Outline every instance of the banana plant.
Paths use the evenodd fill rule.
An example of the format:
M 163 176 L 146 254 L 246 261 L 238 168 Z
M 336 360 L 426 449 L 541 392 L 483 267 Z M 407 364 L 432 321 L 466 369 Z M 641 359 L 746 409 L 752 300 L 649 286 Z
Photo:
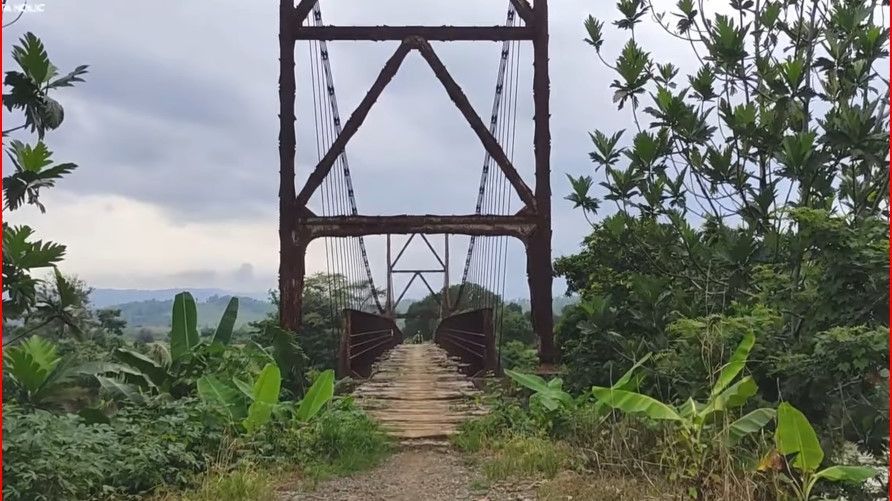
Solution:
M 692 398 L 679 406 L 673 406 L 637 392 L 614 388 L 593 387 L 592 392 L 598 400 L 608 406 L 630 414 L 639 414 L 653 420 L 674 422 L 680 426 L 684 434 L 695 441 L 700 441 L 703 430 L 714 424 L 716 415 L 744 405 L 748 399 L 757 393 L 758 387 L 750 375 L 735 381 L 745 366 L 746 361 L 755 341 L 754 333 L 747 333 L 732 355 L 730 359 L 722 368 L 710 392 L 709 398 L 705 403 L 695 402 Z M 775 410 L 768 408 L 762 408 L 753 411 L 731 423 L 727 430 L 727 440 L 732 443 L 738 441 L 745 436 L 761 429 L 775 416 Z
M 574 404 L 573 397 L 568 393 L 562 389 L 562 379 L 557 377 L 546 382 L 542 377 L 532 374 L 527 374 L 511 370 L 505 370 L 505 374 L 520 385 L 529 389 L 534 392 L 530 399 L 530 404 L 540 406 L 551 412 L 555 411 L 562 407 L 565 408 L 571 408 Z
M 180 376 L 187 374 L 203 373 L 206 368 L 206 354 L 218 350 L 222 350 L 230 343 L 238 309 L 238 297 L 231 298 L 218 324 L 210 345 L 201 342 L 197 326 L 197 307 L 194 299 L 189 292 L 182 292 L 175 296 L 172 309 L 172 321 L 169 350 L 161 349 L 170 357 L 154 357 L 126 348 L 120 348 L 115 351 L 115 358 L 129 370 L 117 372 L 114 385 L 107 377 L 103 384 L 116 398 L 133 400 L 136 395 L 150 395 L 166 393 L 176 396 L 190 392 L 195 388 L 192 380 L 185 380 Z
M 757 409 L 733 421 L 726 427 L 722 426 L 723 420 L 717 419 L 721 414 L 743 406 L 749 398 L 756 395 L 758 388 L 751 376 L 737 379 L 745 366 L 749 354 L 755 342 L 755 334 L 747 333 L 726 364 L 722 367 L 706 402 L 695 402 L 692 398 L 678 406 L 663 402 L 638 392 L 615 388 L 593 387 L 592 392 L 600 403 L 628 414 L 639 415 L 651 420 L 673 423 L 683 446 L 680 450 L 693 473 L 690 479 L 695 483 L 691 488 L 696 491 L 702 488 L 704 465 L 708 458 L 707 452 L 717 438 L 732 446 L 747 435 L 758 432 L 776 416 L 774 409 L 766 408 Z M 705 431 L 716 431 L 706 436 Z
M 223 382 L 213 375 L 206 375 L 199 379 L 197 384 L 199 396 L 205 401 L 223 410 L 232 423 L 239 422 L 250 433 L 266 425 L 271 419 L 274 412 L 284 406 L 292 407 L 288 402 L 279 403 L 282 378 L 278 367 L 271 363 L 266 365 L 253 384 L 237 378 L 232 379 L 231 384 Z M 334 371 L 326 370 L 318 376 L 303 398 L 294 409 L 293 418 L 300 422 L 307 422 L 317 415 L 334 396 Z
M 798 472 L 798 476 L 790 474 L 782 477 L 795 493 L 796 499 L 803 501 L 808 501 L 814 488 L 818 481 L 845 482 L 860 483 L 876 476 L 879 472 L 872 467 L 835 465 L 819 470 L 824 458 L 824 453 L 814 430 L 807 418 L 798 409 L 786 402 L 782 402 L 777 408 L 777 426 L 775 434 L 776 452 L 793 461 L 787 461 L 788 467 Z
M 335 375 L 333 370 L 329 369 L 320 373 L 299 403 L 294 417 L 299 421 L 306 422 L 310 420 L 317 415 L 326 404 L 334 397 Z
M 639 389 L 644 377 L 644 375 L 637 370 L 652 357 L 652 353 L 648 353 L 640 359 L 609 388 L 614 391 L 631 391 Z M 597 414 L 606 417 L 606 411 L 608 407 L 603 401 L 597 400 L 594 407 Z M 595 395 L 594 390 L 591 395 Z
M 202 376 L 197 382 L 197 390 L 201 399 L 222 409 L 232 423 L 239 422 L 250 434 L 268 423 L 272 416 L 274 408 L 278 405 L 282 379 L 279 368 L 274 363 L 269 363 L 263 369 L 253 383 L 248 383 L 236 378 L 231 384 L 225 383 L 215 376 L 211 375 Z

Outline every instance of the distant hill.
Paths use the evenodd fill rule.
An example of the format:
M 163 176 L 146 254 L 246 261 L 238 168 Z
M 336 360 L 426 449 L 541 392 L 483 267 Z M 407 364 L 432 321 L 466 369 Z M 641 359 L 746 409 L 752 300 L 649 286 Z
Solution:
M 189 288 L 149 290 L 141 289 L 120 289 L 98 288 L 93 290 L 90 296 L 91 302 L 95 308 L 105 308 L 111 306 L 135 302 L 155 300 L 171 300 L 176 294 L 185 290 L 190 292 L 197 301 L 204 301 L 213 296 L 229 297 L 233 296 L 250 298 L 263 301 L 268 300 L 268 292 L 242 292 L 211 288 Z
M 154 332 L 167 332 L 171 323 L 171 312 L 173 300 L 173 295 L 168 299 L 161 300 L 155 299 L 129 302 L 121 304 L 107 305 L 121 310 L 121 317 L 127 321 L 127 331 L 131 333 L 147 330 Z M 216 327 L 228 303 L 231 296 L 217 295 L 212 295 L 201 300 L 196 297 L 199 328 L 208 327 Z M 239 297 L 239 307 L 236 328 L 264 319 L 274 308 L 270 302 L 258 300 L 250 297 Z

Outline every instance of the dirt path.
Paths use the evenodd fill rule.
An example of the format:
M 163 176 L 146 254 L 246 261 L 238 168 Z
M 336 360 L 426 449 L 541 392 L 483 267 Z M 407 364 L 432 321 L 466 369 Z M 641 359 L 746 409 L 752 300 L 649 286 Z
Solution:
M 336 478 L 319 484 L 313 492 L 283 492 L 280 501 L 517 501 L 536 500 L 531 484 L 503 484 L 486 488 L 482 476 L 467 465 L 460 453 L 444 448 L 409 448 L 398 452 L 377 468 L 351 477 Z
M 379 422 L 400 445 L 399 450 L 376 468 L 350 477 L 335 478 L 321 483 L 312 492 L 290 491 L 281 493 L 280 501 L 518 501 L 535 499 L 530 486 L 505 485 L 488 487 L 482 475 L 467 464 L 463 456 L 448 446 L 448 436 L 455 433 L 459 423 L 486 411 L 477 402 L 478 391 L 468 379 L 459 372 L 457 361 L 449 359 L 445 351 L 432 343 L 399 345 L 377 363 L 372 377 L 354 391 L 357 403 Z

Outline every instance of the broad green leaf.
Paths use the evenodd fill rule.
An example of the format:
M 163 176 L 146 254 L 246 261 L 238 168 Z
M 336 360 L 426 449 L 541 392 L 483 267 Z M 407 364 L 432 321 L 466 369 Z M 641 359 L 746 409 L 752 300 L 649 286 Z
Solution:
M 860 483 L 865 481 L 878 475 L 879 471 L 875 468 L 859 466 L 832 466 L 816 473 L 816 477 L 826 479 L 831 481 L 850 482 Z
M 333 397 L 334 389 L 334 372 L 330 369 L 321 373 L 316 379 L 309 389 L 300 403 L 295 416 L 300 421 L 307 421 L 316 415 L 327 402 Z
M 229 302 L 222 316 L 214 335 L 213 343 L 218 343 L 224 345 L 228 345 L 231 339 L 234 326 L 238 313 L 239 301 L 237 297 L 232 297 Z
M 224 409 L 231 420 L 235 420 L 244 417 L 243 398 L 240 392 L 234 388 L 224 383 L 212 375 L 205 375 L 198 379 L 197 384 L 197 390 L 200 397 L 207 402 L 219 406 Z
M 758 388 L 755 382 L 751 376 L 748 376 L 733 384 L 717 395 L 712 397 L 705 407 L 700 411 L 699 415 L 700 419 L 707 419 L 714 413 L 723 411 L 727 409 L 739 407 L 745 404 L 747 400 L 753 396 L 758 392 Z
M 755 335 L 751 332 L 747 332 L 727 363 L 722 369 L 716 382 L 712 390 L 711 395 L 716 396 L 726 388 L 741 371 L 744 367 L 750 352 L 755 342 Z
M 5 372 L 9 373 L 19 385 L 23 386 L 28 392 L 33 393 L 38 391 L 46 382 L 51 374 L 62 361 L 54 345 L 41 337 L 34 335 L 19 345 L 5 348 L 4 353 Z
M 32 79 L 36 84 L 44 84 L 52 75 L 52 65 L 42 42 L 37 36 L 28 31 L 19 41 L 20 45 L 13 47 L 12 54 L 14 59 L 22 69 L 24 73 Z
M 630 383 L 634 383 L 638 381 L 633 380 L 634 373 L 646 362 L 652 357 L 652 353 L 648 353 L 640 359 L 621 377 L 612 386 L 613 389 L 631 391 L 632 389 Z
M 643 394 L 621 390 L 616 390 L 609 388 L 597 387 L 593 387 L 592 392 L 598 400 L 614 408 L 630 414 L 642 414 L 651 419 L 656 420 L 663 420 L 682 421 L 683 419 L 673 408 L 661 402 Z
M 136 386 L 102 376 L 95 376 L 101 387 L 107 391 L 113 398 L 121 400 L 127 400 L 142 404 L 147 403 L 147 399 L 139 390 Z
M 281 376 L 279 368 L 274 364 L 267 364 L 261 372 L 254 384 L 253 391 L 254 399 L 249 408 L 247 417 L 243 420 L 243 424 L 249 433 L 253 432 L 268 423 L 271 417 L 273 409 L 278 402 L 281 385 Z
M 824 457 L 824 453 L 813 428 L 805 416 L 797 409 L 786 402 L 782 402 L 777 408 L 777 427 L 775 435 L 776 446 L 779 452 L 785 456 L 796 454 L 792 463 L 794 467 L 804 472 L 813 472 L 819 467 Z
M 118 348 L 115 352 L 115 356 L 119 361 L 139 371 L 146 378 L 148 382 L 156 386 L 162 386 L 167 376 L 167 370 L 150 357 L 138 352 L 124 348 Z
M 561 405 L 560 401 L 556 400 L 549 395 L 544 393 L 536 393 L 530 397 L 530 402 L 536 404 L 540 405 L 550 411 L 554 411 L 558 409 Z
M 174 361 L 181 358 L 191 351 L 199 342 L 199 335 L 197 329 L 197 310 L 195 302 L 192 296 L 189 292 L 183 292 L 175 295 L 172 312 L 171 349 L 171 355 Z
M 27 240 L 34 234 L 34 230 L 28 226 L 10 226 L 3 223 L 3 241 L 2 246 L 3 261 L 13 266 L 27 270 L 52 266 L 61 261 L 65 253 L 65 246 L 49 242 L 44 242 L 40 240 L 32 242 Z
M 743 416 L 730 424 L 729 429 L 729 443 L 736 444 L 745 436 L 759 431 L 776 416 L 776 410 L 769 408 L 759 408 Z
M 236 377 L 233 378 L 233 383 L 241 392 L 245 396 L 253 402 L 254 397 L 253 390 L 253 384 L 242 380 Z
M 72 87 L 74 83 L 85 81 L 80 77 L 87 73 L 88 65 L 79 65 L 71 72 L 59 78 L 54 80 L 48 84 L 48 88 L 54 89 L 52 88 Z
M 679 415 L 685 418 L 689 419 L 696 415 L 703 406 L 702 404 L 699 404 L 689 397 L 689 399 L 679 406 L 678 409 Z
M 549 388 L 545 380 L 538 375 L 522 373 L 507 369 L 503 372 L 519 384 L 527 388 L 537 392 L 547 392 Z
M 638 389 L 643 378 L 643 375 L 634 373 L 647 361 L 651 358 L 652 353 L 649 353 L 640 359 L 622 376 L 611 386 L 611 389 L 618 390 L 633 391 Z M 601 415 L 606 409 L 606 403 L 599 401 L 597 401 L 594 406 L 595 413 Z
M 556 377 L 554 378 L 553 378 L 547 382 L 547 387 L 552 390 L 561 390 L 563 382 L 561 378 L 557 377 Z

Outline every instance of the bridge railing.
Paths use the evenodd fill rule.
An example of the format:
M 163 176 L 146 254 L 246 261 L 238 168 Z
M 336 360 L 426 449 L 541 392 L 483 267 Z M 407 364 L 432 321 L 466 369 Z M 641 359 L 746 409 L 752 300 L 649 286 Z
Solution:
M 366 378 L 371 375 L 372 366 L 377 359 L 384 353 L 403 341 L 403 335 L 393 319 L 357 310 L 344 309 L 345 327 L 341 337 L 338 361 L 338 369 L 339 377 L 353 377 Z
M 454 314 L 443 319 L 437 327 L 433 340 L 450 355 L 459 358 L 463 364 L 463 372 L 472 377 L 487 371 L 497 371 L 499 367 L 493 325 L 493 309 L 487 308 Z

